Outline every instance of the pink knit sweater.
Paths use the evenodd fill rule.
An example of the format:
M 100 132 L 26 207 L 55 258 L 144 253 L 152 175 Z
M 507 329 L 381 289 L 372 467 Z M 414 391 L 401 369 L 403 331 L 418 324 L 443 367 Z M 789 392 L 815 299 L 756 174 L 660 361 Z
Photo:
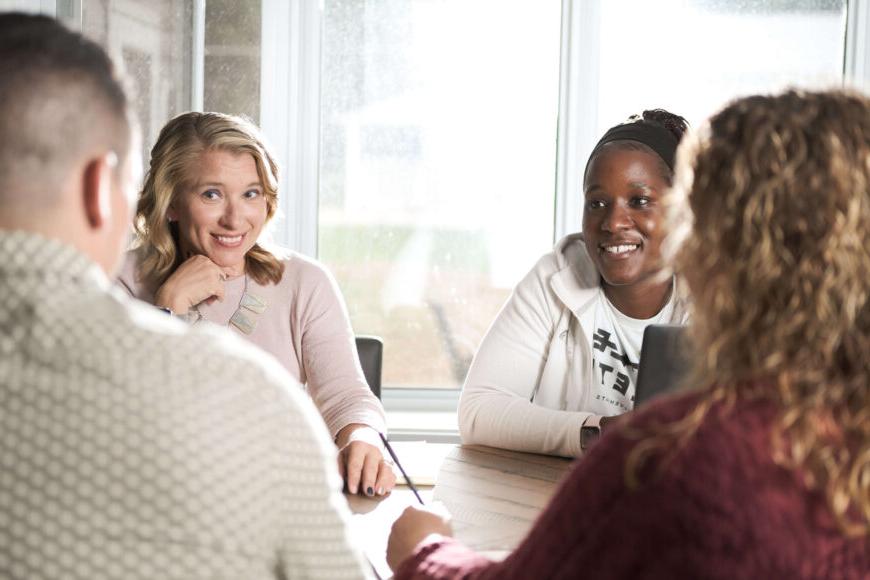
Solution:
M 870 541 L 866 538 L 846 539 L 836 527 L 821 495 L 806 490 L 795 473 L 777 466 L 772 460 L 770 434 L 777 412 L 769 402 L 741 402 L 730 412 L 714 406 L 700 430 L 663 470 L 658 478 L 646 476 L 640 489 L 629 490 L 624 483 L 625 459 L 635 443 L 616 431 L 604 436 L 576 466 L 524 542 L 504 561 L 496 564 L 470 551 L 452 538 L 419 545 L 415 554 L 400 567 L 395 579 L 580 579 L 634 578 L 639 579 L 708 578 L 870 579 Z M 684 415 L 697 401 L 697 395 L 685 395 L 649 406 L 630 421 L 630 426 L 643 428 Z
M 260 285 L 249 277 L 242 276 L 226 281 L 224 301 L 200 304 L 198 308 L 204 319 L 225 327 L 238 307 L 247 282 L 247 291 L 267 302 L 267 308 L 261 315 L 252 317 L 258 321 L 251 335 L 244 335 L 255 344 L 276 357 L 295 379 L 305 385 L 333 437 L 345 426 L 352 423 L 366 424 L 381 432 L 386 432 L 385 418 L 382 405 L 370 390 L 360 367 L 348 314 L 336 282 L 326 269 L 316 261 L 291 252 L 283 261 L 285 271 L 279 284 Z M 136 273 L 136 252 L 128 252 L 117 282 L 134 297 L 153 304 L 156 289 L 144 287 Z M 205 364 L 209 361 L 190 361 Z

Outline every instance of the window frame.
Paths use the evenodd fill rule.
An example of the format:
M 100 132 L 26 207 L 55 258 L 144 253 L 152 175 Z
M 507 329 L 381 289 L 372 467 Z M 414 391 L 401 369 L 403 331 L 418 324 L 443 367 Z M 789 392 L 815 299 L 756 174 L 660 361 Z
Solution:
M 288 75 L 275 74 L 285 82 L 264 76 L 261 86 L 261 125 L 266 136 L 275 148 L 279 166 L 285 168 L 280 179 L 282 222 L 275 232 L 276 241 L 297 252 L 317 259 L 320 131 L 320 50 L 323 10 L 321 2 L 263 0 L 262 71 L 280 71 L 278 64 L 286 61 Z M 579 138 L 569 140 L 569 148 L 557 151 L 556 183 L 561 183 L 562 195 L 554 191 L 556 198 L 554 219 L 563 225 L 554 232 L 555 240 L 570 231 L 580 221 L 557 217 L 576 215 L 579 207 L 569 194 L 574 177 L 562 177 L 566 163 L 574 173 L 583 171 L 571 161 L 577 157 L 571 148 L 589 151 L 594 144 L 594 134 L 581 133 L 574 120 L 577 116 L 569 113 L 571 106 L 586 106 L 580 81 L 573 80 L 570 90 L 563 90 L 566 75 L 578 80 L 578 71 L 567 68 L 564 62 L 565 47 L 568 42 L 579 56 L 586 45 L 570 40 L 577 37 L 574 28 L 588 25 L 583 18 L 591 12 L 595 13 L 601 0 L 578 3 L 580 10 L 572 9 L 573 1 L 563 0 L 560 57 L 560 98 L 557 136 L 568 136 L 575 130 Z M 382 391 L 382 400 L 386 410 L 402 412 L 425 411 L 456 413 L 461 389 L 415 388 L 391 387 Z M 440 436 L 456 436 L 456 424 L 453 420 Z M 569 66 L 579 68 L 584 64 L 584 59 L 574 58 Z M 404 427 L 391 428 L 391 433 L 404 432 Z M 428 430 L 425 434 L 430 441 L 437 435 Z M 571 105 L 564 104 L 566 93 L 570 93 Z M 409 429 L 408 436 L 413 437 L 419 430 Z M 288 103 L 277 111 L 275 103 Z M 301 87 L 292 93 L 289 86 Z M 290 134 L 297 136 L 291 144 Z
M 843 79 L 844 85 L 853 87 L 866 93 L 870 94 L 870 0 L 847 0 L 846 28 L 844 58 Z
M 260 123 L 275 152 L 280 168 L 279 185 L 281 192 L 280 215 L 273 233 L 277 242 L 306 256 L 317 257 L 320 130 L 320 69 L 323 1 L 297 0 L 262 0 L 262 26 Z M 558 117 L 556 146 L 554 240 L 580 229 L 582 201 L 576 196 L 577 186 L 582 181 L 583 161 L 594 145 L 598 128 L 587 120 L 596 116 L 599 93 L 598 58 L 600 31 L 601 0 L 561 0 L 561 32 Z M 847 0 L 843 72 L 843 84 L 870 93 L 870 0 Z M 383 402 L 390 412 L 455 412 L 460 390 L 391 388 L 383 390 Z M 205 0 L 194 0 L 193 37 L 191 110 L 203 110 Z M 58 17 L 73 29 L 82 30 L 82 0 L 25 0 L 16 2 L 14 7 Z M 455 436 L 455 420 L 442 431 L 424 433 L 428 437 Z M 421 432 L 410 429 L 406 436 Z
M 321 34 L 323 14 L 322 3 L 305 0 L 262 0 L 261 79 L 260 125 L 275 154 L 279 171 L 279 215 L 272 230 L 275 241 L 292 250 L 313 258 L 317 258 L 320 130 L 320 88 Z
M 582 222 L 582 201 L 577 193 L 582 184 L 585 161 L 597 141 L 597 128 L 595 123 L 586 122 L 588 118 L 597 119 L 599 95 L 599 57 L 601 8 L 601 0 L 587 0 L 576 2 L 572 0 L 562 0 L 562 8 L 559 92 L 559 115 L 557 127 L 557 139 L 554 242 L 571 233 L 580 231 Z M 587 115 L 580 115 L 578 111 L 585 111 Z
M 276 149 L 279 165 L 284 168 L 281 178 L 283 229 L 277 231 L 277 241 L 302 254 L 317 258 L 320 127 L 320 48 L 323 13 L 322 2 L 263 0 L 263 40 L 261 104 L 261 124 L 266 135 Z M 596 143 L 597 126 L 587 120 L 597 112 L 599 85 L 598 55 L 600 38 L 601 0 L 561 0 L 562 11 L 555 184 L 554 241 L 569 233 L 581 230 L 582 202 L 576 194 L 585 166 L 583 162 Z M 866 90 L 870 89 L 870 0 L 848 0 L 843 81 Z M 389 412 L 455 412 L 461 391 L 423 388 L 390 388 L 383 390 L 383 403 Z M 438 432 L 400 427 L 393 429 L 399 437 L 455 438 L 457 433 L 455 420 Z
M 191 81 L 191 100 L 190 107 L 192 111 L 202 112 L 204 108 L 204 84 L 205 56 L 206 0 L 193 0 L 192 18 L 192 28 Z

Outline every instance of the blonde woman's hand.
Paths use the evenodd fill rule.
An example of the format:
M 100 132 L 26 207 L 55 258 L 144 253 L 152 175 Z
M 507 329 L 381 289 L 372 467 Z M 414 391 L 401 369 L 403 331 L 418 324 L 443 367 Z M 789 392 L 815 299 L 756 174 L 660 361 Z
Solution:
M 340 474 L 346 482 L 348 492 L 352 494 L 358 493 L 369 496 L 382 496 L 390 492 L 395 487 L 396 479 L 391 462 L 385 459 L 382 444 L 376 430 L 364 424 L 350 424 L 343 428 L 335 439 L 339 449 L 338 466 Z
M 453 532 L 450 523 L 450 516 L 446 509 L 440 504 L 436 504 L 429 508 L 408 507 L 394 523 L 389 537 L 387 551 L 387 562 L 391 569 L 395 572 L 402 563 L 413 554 L 417 546 L 431 535 L 452 536 Z
M 204 301 L 217 300 L 223 300 L 224 294 L 224 282 L 231 272 L 219 266 L 207 257 L 202 255 L 193 255 L 184 262 L 175 270 L 158 290 L 155 295 L 155 306 L 167 308 L 176 314 L 184 315 L 192 308 Z

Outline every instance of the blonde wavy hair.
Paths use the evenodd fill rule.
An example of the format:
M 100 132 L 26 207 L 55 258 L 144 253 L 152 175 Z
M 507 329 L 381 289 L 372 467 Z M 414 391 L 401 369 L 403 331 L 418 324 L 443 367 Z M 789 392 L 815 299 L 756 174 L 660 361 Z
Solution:
M 164 126 L 151 152 L 150 166 L 138 202 L 134 227 L 136 236 L 134 246 L 139 252 L 139 277 L 153 287 L 160 286 L 182 261 L 177 246 L 177 234 L 167 218 L 167 212 L 178 195 L 196 183 L 196 177 L 193 170 L 203 153 L 209 150 L 221 150 L 237 154 L 248 153 L 253 157 L 267 204 L 267 223 L 277 211 L 278 168 L 257 127 L 243 118 L 212 112 L 189 112 L 176 116 Z M 283 274 L 283 265 L 277 257 L 258 243 L 246 255 L 246 272 L 260 284 L 279 282 Z
M 654 435 L 639 442 L 628 459 L 627 474 L 628 485 L 637 485 L 641 468 L 649 456 L 682 446 L 700 426 L 713 403 L 731 404 L 740 398 L 766 397 L 780 410 L 773 434 L 772 458 L 780 465 L 801 472 L 809 489 L 821 490 L 842 530 L 848 535 L 867 536 L 870 531 L 870 223 L 870 99 L 844 91 L 804 92 L 794 90 L 775 96 L 755 96 L 737 100 L 715 116 L 681 146 L 668 218 L 676 267 L 688 282 L 695 302 L 691 331 L 698 353 L 691 383 L 706 387 L 706 395 L 688 416 L 676 423 L 658 427 Z

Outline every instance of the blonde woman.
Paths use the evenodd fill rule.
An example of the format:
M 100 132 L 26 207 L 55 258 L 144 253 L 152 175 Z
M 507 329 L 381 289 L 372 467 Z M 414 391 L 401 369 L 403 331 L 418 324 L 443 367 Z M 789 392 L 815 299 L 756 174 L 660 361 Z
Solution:
M 671 231 L 688 231 L 676 260 L 692 291 L 695 305 L 693 330 L 700 355 L 696 360 L 695 390 L 651 405 L 602 437 L 568 477 L 525 541 L 503 562 L 488 561 L 449 538 L 449 526 L 435 514 L 410 508 L 394 525 L 387 556 L 399 580 L 433 578 L 866 578 L 870 569 L 870 221 L 870 100 L 841 92 L 787 94 L 740 99 L 712 118 L 707 129 L 681 149 Z
M 382 496 L 395 486 L 395 475 L 383 456 L 378 434 L 385 431 L 384 409 L 368 387 L 358 361 L 353 334 L 341 294 L 332 276 L 318 262 L 288 251 L 279 256 L 257 243 L 264 227 L 277 210 L 277 166 L 255 126 L 241 118 L 215 113 L 189 112 L 176 117 L 165 126 L 151 152 L 151 163 L 137 208 L 135 249 L 129 253 L 118 282 L 132 295 L 193 323 L 206 321 L 232 329 L 275 356 L 308 390 L 340 450 L 339 465 L 350 492 Z M 191 361 L 192 366 L 209 361 Z

